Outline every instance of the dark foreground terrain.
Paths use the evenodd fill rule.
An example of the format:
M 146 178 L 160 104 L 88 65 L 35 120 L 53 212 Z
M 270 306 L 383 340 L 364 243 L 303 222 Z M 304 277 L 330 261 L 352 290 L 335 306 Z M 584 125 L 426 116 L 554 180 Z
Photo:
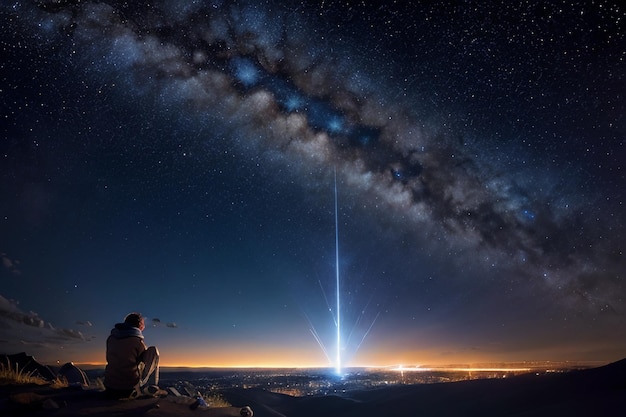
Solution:
M 310 417 L 323 415 L 347 417 L 359 416 L 521 416 L 626 416 L 626 359 L 605 366 L 592 369 L 552 374 L 527 374 L 505 379 L 491 379 L 435 384 L 400 386 L 350 392 L 344 396 L 308 397 L 291 397 L 274 394 L 261 390 L 232 390 L 225 393 L 226 398 L 235 403 L 243 401 L 251 405 L 257 415 Z
M 0 416 L 141 416 L 164 417 L 204 415 L 208 417 L 238 415 L 239 407 L 249 405 L 257 416 L 315 417 L 322 416 L 350 417 L 391 416 L 517 416 L 521 417 L 558 416 L 624 416 L 626 412 L 626 359 L 602 367 L 565 373 L 520 375 L 511 378 L 478 380 L 448 383 L 408 385 L 350 391 L 340 395 L 296 397 L 255 389 L 236 388 L 224 390 L 222 394 L 235 407 L 191 410 L 187 404 L 176 403 L 171 397 L 138 399 L 130 401 L 117 401 L 105 400 L 100 392 L 79 390 L 70 388 L 54 389 L 44 386 L 0 386 Z M 49 409 L 43 406 L 46 399 L 52 399 L 61 408 Z M 32 395 L 32 399 L 21 404 L 15 399 L 26 396 Z

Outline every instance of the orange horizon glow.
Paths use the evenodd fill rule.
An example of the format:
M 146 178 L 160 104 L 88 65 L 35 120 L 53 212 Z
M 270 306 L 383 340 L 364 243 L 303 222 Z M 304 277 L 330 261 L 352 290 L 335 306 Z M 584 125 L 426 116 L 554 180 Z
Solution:
M 490 355 L 481 354 L 471 355 L 449 355 L 443 356 L 437 351 L 401 352 L 385 352 L 381 349 L 374 349 L 368 352 L 362 352 L 344 364 L 343 368 L 382 368 L 406 371 L 417 370 L 457 369 L 465 371 L 474 369 L 477 373 L 481 370 L 508 369 L 526 369 L 540 367 L 579 366 L 599 366 L 623 359 L 623 357 L 585 357 L 566 352 L 560 355 L 552 350 L 545 352 L 533 352 L 528 355 L 508 355 L 503 353 Z M 220 368 L 245 369 L 319 369 L 335 367 L 323 354 L 314 348 L 301 347 L 296 349 L 279 349 L 269 346 L 242 346 L 230 347 L 214 345 L 210 350 L 205 347 L 197 346 L 183 348 L 171 346 L 160 347 L 160 367 L 165 368 Z M 97 351 L 82 351 L 79 355 L 64 356 L 65 361 L 71 361 L 82 366 L 104 367 L 106 365 L 104 348 Z M 46 363 L 59 362 L 47 360 L 42 362 Z
M 453 372 L 528 372 L 534 369 L 530 367 L 525 368 L 501 367 L 488 367 L 490 368 L 482 367 L 446 367 L 442 366 L 438 367 L 406 367 L 400 366 L 398 367 L 390 368 L 390 370 L 401 372 L 426 372 L 441 371 L 443 370 Z
M 583 366 L 588 367 L 605 365 L 613 361 L 565 360 L 511 360 L 507 361 L 497 360 L 466 361 L 460 360 L 455 360 L 445 363 L 437 361 L 426 361 L 422 360 L 418 362 L 392 361 L 385 363 L 347 363 L 344 368 L 356 368 L 385 369 L 390 371 L 407 372 L 451 371 L 468 372 L 495 372 L 499 371 L 524 372 L 540 368 L 556 368 L 568 366 Z M 200 369 L 204 368 L 223 369 L 329 369 L 335 366 L 329 363 L 309 362 L 289 362 L 274 360 L 262 360 L 257 358 L 257 360 L 238 361 L 234 360 L 226 361 L 201 361 L 167 360 L 160 363 L 160 368 L 179 368 Z M 106 362 L 100 361 L 74 361 L 77 365 L 87 367 L 105 367 Z M 404 366 L 402 363 L 412 363 Z
M 344 368 L 386 369 L 390 371 L 403 372 L 435 372 L 439 371 L 458 372 L 529 372 L 541 368 L 558 368 L 566 364 L 584 366 L 602 366 L 608 362 L 598 361 L 591 363 L 588 361 L 532 361 L 534 365 L 527 367 L 507 367 L 505 362 L 501 367 L 469 367 L 449 366 L 443 365 L 418 367 L 391 365 L 349 365 Z M 188 364 L 172 363 L 159 365 L 162 369 L 173 368 L 202 369 L 315 369 L 333 369 L 333 365 L 297 365 L 291 364 L 287 365 L 271 364 L 249 364 L 243 365 L 239 364 L 235 365 L 231 364 Z M 97 367 L 104 368 L 107 364 L 103 362 L 79 362 L 75 365 L 83 367 Z M 511 365 L 516 365 L 520 362 L 511 362 Z

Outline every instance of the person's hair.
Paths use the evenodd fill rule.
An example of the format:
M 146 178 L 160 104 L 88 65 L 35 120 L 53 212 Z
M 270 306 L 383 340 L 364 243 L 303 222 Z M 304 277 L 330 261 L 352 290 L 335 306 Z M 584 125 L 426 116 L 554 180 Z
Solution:
M 124 323 L 130 326 L 140 328 L 141 324 L 144 320 L 141 314 L 133 312 L 127 315 L 124 320 Z

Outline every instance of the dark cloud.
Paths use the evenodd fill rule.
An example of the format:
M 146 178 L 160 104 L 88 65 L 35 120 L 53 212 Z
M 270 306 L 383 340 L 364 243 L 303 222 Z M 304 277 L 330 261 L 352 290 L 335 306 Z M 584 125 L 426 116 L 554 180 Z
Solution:
M 81 332 L 73 329 L 65 328 L 57 328 L 50 323 L 45 321 L 34 312 L 23 312 L 18 306 L 17 302 L 7 299 L 0 294 L 0 325 L 3 329 L 3 333 L 14 336 L 14 339 L 6 343 L 13 344 L 31 344 L 48 345 L 62 343 L 66 343 L 72 341 L 89 341 L 93 336 L 86 336 Z
M 6 253 L 0 253 L 0 258 L 2 265 L 3 268 L 11 273 L 11 274 L 16 275 L 20 275 L 21 273 L 19 269 L 20 261 L 15 259 L 10 258 Z
M 154 318 L 150 321 L 152 322 L 152 326 L 156 327 L 160 326 L 164 326 L 168 328 L 176 328 L 178 327 L 176 323 L 170 322 L 162 322 L 161 319 L 157 318 Z

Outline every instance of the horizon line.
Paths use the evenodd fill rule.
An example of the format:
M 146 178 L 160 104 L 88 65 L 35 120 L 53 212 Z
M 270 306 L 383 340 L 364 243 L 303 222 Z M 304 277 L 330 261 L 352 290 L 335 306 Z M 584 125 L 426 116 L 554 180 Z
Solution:
M 355 365 L 342 367 L 346 369 L 373 369 L 397 371 L 466 371 L 484 372 L 491 371 L 523 371 L 549 367 L 554 368 L 572 366 L 590 367 L 606 365 L 617 361 L 595 360 L 529 360 L 527 361 L 485 361 L 469 363 L 453 363 L 437 365 L 426 364 L 406 365 L 401 364 L 383 365 Z M 169 364 L 160 366 L 161 371 L 174 368 L 195 370 L 202 369 L 236 369 L 240 370 L 251 369 L 260 369 L 269 370 L 274 369 L 333 370 L 334 365 L 214 365 L 194 365 Z M 74 362 L 77 366 L 90 367 L 106 367 L 106 362 Z

